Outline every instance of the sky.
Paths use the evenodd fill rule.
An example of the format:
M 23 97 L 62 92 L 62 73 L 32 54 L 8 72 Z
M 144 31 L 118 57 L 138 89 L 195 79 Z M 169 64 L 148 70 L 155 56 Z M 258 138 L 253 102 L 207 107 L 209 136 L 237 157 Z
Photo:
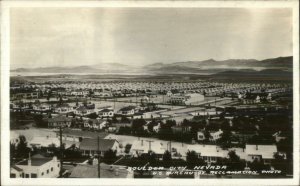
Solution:
M 285 8 L 274 8 L 270 9 L 258 8 L 147 8 L 12 8 L 11 13 L 10 28 L 11 68 L 32 68 L 54 66 L 66 66 L 97 65 L 103 63 L 116 63 L 141 66 L 153 63 L 166 63 L 190 61 L 197 61 L 209 59 L 221 60 L 230 59 L 265 59 L 292 55 L 292 10 Z

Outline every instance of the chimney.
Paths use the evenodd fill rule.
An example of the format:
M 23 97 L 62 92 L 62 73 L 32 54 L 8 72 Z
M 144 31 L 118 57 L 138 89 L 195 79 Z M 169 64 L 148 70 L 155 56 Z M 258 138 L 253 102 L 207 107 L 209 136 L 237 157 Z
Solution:
M 98 159 L 96 158 L 94 158 L 92 164 L 93 165 L 98 165 Z

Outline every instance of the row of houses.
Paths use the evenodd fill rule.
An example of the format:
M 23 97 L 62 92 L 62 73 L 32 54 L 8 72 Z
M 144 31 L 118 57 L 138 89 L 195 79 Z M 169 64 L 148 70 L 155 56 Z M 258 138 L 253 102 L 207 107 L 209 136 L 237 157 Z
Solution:
M 269 164 L 274 158 L 274 154 L 278 153 L 276 145 L 258 145 L 246 144 L 244 148 L 235 148 L 223 149 L 217 145 L 195 144 L 185 144 L 181 146 L 175 144 L 172 146 L 170 142 L 163 141 L 149 140 L 137 140 L 133 142 L 131 149 L 131 154 L 136 157 L 143 155 L 141 154 L 146 154 L 150 151 L 154 152 L 158 159 L 162 159 L 164 153 L 167 150 L 172 153 L 172 158 L 178 158 L 185 159 L 187 152 L 191 151 L 195 151 L 199 158 L 203 159 L 206 163 L 214 163 L 225 158 L 229 158 L 228 152 L 233 151 L 237 154 L 236 155 L 240 157 L 240 159 L 252 162 L 256 159 L 265 163 L 265 164 Z M 284 153 L 280 154 L 286 158 Z

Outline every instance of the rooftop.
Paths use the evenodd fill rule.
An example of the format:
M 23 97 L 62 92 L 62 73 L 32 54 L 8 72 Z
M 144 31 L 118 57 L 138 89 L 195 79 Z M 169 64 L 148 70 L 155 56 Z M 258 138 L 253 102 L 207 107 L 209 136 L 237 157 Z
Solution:
M 96 138 L 92 138 L 94 139 L 83 139 L 80 145 L 80 149 L 83 150 L 98 150 L 98 139 Z M 107 139 L 99 139 L 99 150 L 102 151 L 106 151 L 112 148 L 116 141 L 117 140 Z
M 38 154 L 31 157 L 31 166 L 39 166 L 43 165 L 48 162 L 54 159 L 51 158 L 42 156 L 43 155 Z M 20 162 L 17 163 L 16 166 L 21 165 L 28 165 L 28 159 L 24 160 Z
M 122 167 L 113 165 L 113 166 L 102 163 L 100 165 L 100 177 L 103 178 L 126 178 L 128 175 L 129 171 Z M 70 178 L 98 178 L 98 167 L 97 165 L 79 164 L 73 170 L 70 176 Z

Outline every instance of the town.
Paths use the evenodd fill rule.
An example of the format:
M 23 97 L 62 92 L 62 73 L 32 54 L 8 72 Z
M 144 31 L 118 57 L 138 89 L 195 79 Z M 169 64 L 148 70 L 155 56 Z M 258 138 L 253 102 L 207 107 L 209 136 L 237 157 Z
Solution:
M 250 82 L 228 81 L 224 82 L 205 79 L 188 80 L 180 79 L 171 81 L 159 80 L 127 79 L 96 81 L 79 81 L 67 79 L 61 80 L 28 80 L 18 77 L 11 77 L 10 88 L 10 143 L 11 163 L 10 174 L 11 178 L 46 178 L 53 177 L 76 178 L 215 178 L 285 178 L 293 175 L 293 87 L 292 82 L 282 81 L 267 82 L 262 81 Z M 208 167 L 225 167 L 225 170 L 213 170 Z M 277 174 L 268 174 L 268 170 Z M 158 170 L 151 169 L 159 166 Z

